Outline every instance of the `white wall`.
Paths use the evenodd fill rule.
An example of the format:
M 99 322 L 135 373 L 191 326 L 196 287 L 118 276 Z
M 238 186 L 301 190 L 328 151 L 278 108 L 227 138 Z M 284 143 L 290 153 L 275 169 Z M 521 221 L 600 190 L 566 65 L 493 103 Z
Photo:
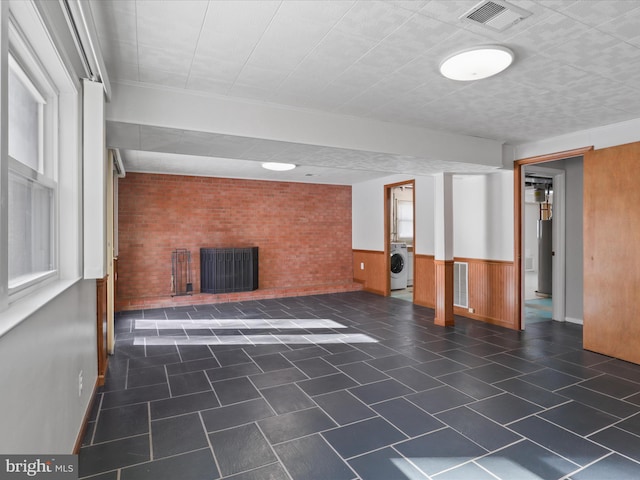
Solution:
M 435 221 L 434 202 L 435 181 L 434 177 L 429 176 L 427 177 L 417 177 L 415 180 L 415 213 L 416 217 L 415 222 L 415 240 L 414 251 L 416 254 L 429 255 L 434 255 L 435 251 L 435 246 L 434 225 Z
M 384 251 L 385 234 L 384 225 L 384 186 L 390 184 L 411 180 L 413 178 L 405 175 L 394 175 L 352 185 L 352 249 Z
M 352 190 L 352 245 L 353 249 L 384 251 L 385 234 L 384 227 L 384 186 L 410 180 L 415 180 L 415 235 L 414 250 L 416 254 L 433 255 L 434 251 L 434 237 L 433 233 L 434 217 L 433 206 L 434 202 L 434 177 L 414 177 L 403 175 L 394 175 L 353 185 Z
M 583 161 L 581 157 L 546 163 L 545 167 L 561 169 L 566 170 L 565 189 L 566 218 L 565 227 L 566 240 L 565 259 L 565 314 L 568 320 L 577 323 L 582 323 L 583 319 Z
M 0 338 L 0 383 L 2 390 L 0 397 L 0 452 L 7 454 L 66 454 L 71 453 L 95 383 L 97 369 L 95 312 L 96 298 L 95 281 L 78 281 L 42 308 L 38 310 Z M 83 370 L 84 382 L 83 396 L 78 395 L 78 376 Z
M 524 242 L 524 246 L 523 257 L 533 257 L 533 263 L 534 271 L 538 271 L 538 249 L 537 228 L 537 224 L 539 217 L 539 204 L 535 203 L 525 203 L 523 223 L 524 230 L 523 234 Z
M 509 171 L 500 171 L 489 175 L 476 175 L 454 176 L 453 183 L 454 209 L 454 256 L 459 257 L 513 261 L 513 173 Z M 352 210 L 353 249 L 384 251 L 384 185 L 391 184 L 412 179 L 409 177 L 397 175 L 355 184 L 352 191 Z M 415 177 L 415 224 L 416 232 L 415 253 L 425 255 L 433 255 L 435 251 L 434 238 L 434 177 Z
M 513 171 L 500 171 L 494 174 L 484 175 L 474 175 L 454 176 L 453 189 L 454 201 L 454 257 L 513 261 L 514 252 L 513 237 Z
M 514 160 L 522 159 L 540 155 L 556 153 L 577 148 L 592 146 L 596 149 L 600 149 L 618 145 L 640 141 L 640 118 L 627 121 L 577 132 L 534 142 L 530 142 L 503 148 L 503 164 L 512 166 Z
M 40 2 L 47 7 L 37 11 L 31 2 L 15 2 L 10 5 L 12 15 L 60 93 L 58 117 L 60 124 L 57 146 L 58 160 L 58 181 L 59 277 L 28 290 L 26 295 L 14 295 L 0 315 L 0 452 L 10 454 L 71 454 L 81 426 L 97 376 L 96 305 L 96 283 L 92 280 L 81 280 L 82 232 L 82 177 L 81 153 L 79 81 L 70 59 L 77 55 L 75 48 L 65 51 L 62 33 L 69 29 L 58 2 Z M 7 38 L 0 38 L 0 59 L 6 62 Z M 83 392 L 79 394 L 79 372 L 83 371 Z M 2 28 L 6 27 L 7 17 L 3 9 Z

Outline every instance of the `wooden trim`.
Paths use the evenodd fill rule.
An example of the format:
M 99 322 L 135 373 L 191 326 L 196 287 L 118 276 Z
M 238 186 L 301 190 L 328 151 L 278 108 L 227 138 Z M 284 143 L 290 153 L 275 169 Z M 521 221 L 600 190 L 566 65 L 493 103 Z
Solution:
M 543 163 L 580 156 L 584 156 L 586 153 L 594 150 L 594 146 L 589 146 L 543 155 L 521 159 L 514 161 L 514 280 L 513 284 L 514 304 L 514 317 L 513 328 L 520 330 L 522 329 L 522 258 L 523 201 L 522 180 L 523 166 Z
M 438 260 L 434 260 L 435 271 L 436 301 L 435 324 L 441 326 L 454 326 L 453 301 L 453 270 L 454 260 Z
M 506 328 L 514 329 L 510 323 L 501 321 L 498 319 L 485 315 L 475 313 L 471 313 L 466 309 L 462 307 L 454 306 L 454 314 L 459 316 L 476 320 Z
M 510 260 L 499 260 L 481 259 L 461 257 L 454 257 L 454 262 L 473 263 L 496 264 L 501 264 L 510 265 L 514 262 Z
M 390 272 L 390 247 L 390 213 L 391 193 L 392 185 L 385 185 L 383 190 L 384 198 L 384 219 L 383 223 L 384 227 L 384 245 L 385 267 L 385 272 Z M 383 296 L 389 296 L 391 292 L 390 274 L 386 274 Z
M 415 304 L 426 307 L 435 309 L 436 305 L 435 293 L 436 289 L 435 284 L 435 276 L 434 255 L 414 254 L 414 275 L 413 300 Z
M 96 308 L 97 347 L 98 381 L 99 385 L 103 385 L 105 381 L 105 377 L 108 364 L 108 348 L 107 327 L 108 320 L 107 315 L 108 275 L 103 278 L 96 280 L 96 293 L 97 297 Z
M 513 291 L 515 303 L 514 304 L 514 328 L 518 330 L 522 330 L 522 297 L 523 293 L 522 262 L 522 249 L 523 213 L 524 207 L 523 203 L 522 180 L 522 165 L 516 162 L 514 166 L 514 278 Z
M 392 197 L 391 192 L 393 188 L 405 185 L 412 185 L 413 207 L 413 214 L 414 218 L 413 225 L 413 241 L 415 246 L 415 217 L 416 219 L 415 210 L 415 179 L 409 180 L 384 185 L 384 251 L 386 258 L 386 271 L 390 272 L 390 251 L 391 247 L 390 230 L 390 206 Z M 388 296 L 391 294 L 390 275 L 387 275 L 384 296 Z M 414 260 L 414 284 L 415 282 L 415 258 Z
M 96 392 L 100 385 L 96 379 L 96 383 L 94 385 L 90 400 L 87 408 L 83 417 L 79 432 L 75 441 L 72 453 L 75 455 L 79 454 L 82 444 L 87 428 L 96 399 Z
M 388 285 L 390 276 L 385 269 L 387 264 L 384 252 L 372 250 L 352 250 L 353 254 L 353 280 L 363 285 L 363 290 L 380 295 L 385 296 L 385 284 Z M 365 268 L 361 270 L 360 266 L 361 262 L 365 264 Z
M 516 159 L 514 163 L 518 165 L 525 165 L 543 163 L 557 160 L 561 160 L 579 156 L 583 156 L 587 152 L 591 151 L 595 148 L 592 146 L 587 146 L 560 152 L 531 157 L 526 158 L 517 160 Z

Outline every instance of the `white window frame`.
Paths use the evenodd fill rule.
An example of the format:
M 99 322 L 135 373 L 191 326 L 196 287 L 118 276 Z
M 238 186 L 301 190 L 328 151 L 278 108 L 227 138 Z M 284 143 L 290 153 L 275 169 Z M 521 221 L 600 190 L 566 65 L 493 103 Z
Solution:
M 54 299 L 72 285 L 82 280 L 83 245 L 82 240 L 82 103 L 80 78 L 68 54 L 48 29 L 48 23 L 35 0 L 0 0 L 0 7 L 0 337 Z M 52 241 L 56 272 L 33 279 L 18 290 L 8 290 L 8 198 L 9 170 L 20 169 L 22 164 L 16 166 L 8 154 L 8 89 L 9 51 L 21 68 L 26 71 L 51 108 L 45 109 L 45 116 L 49 115 L 44 124 L 44 152 L 50 152 L 51 158 L 45 159 L 35 179 L 45 182 L 52 181 L 56 184 L 53 223 L 55 235 Z
M 9 172 L 34 182 L 52 191 L 51 229 L 49 242 L 51 246 L 50 256 L 51 266 L 49 270 L 31 273 L 20 278 L 18 282 L 11 282 L 9 278 L 7 288 L 10 303 L 32 292 L 43 285 L 58 278 L 58 217 L 58 154 L 57 149 L 58 123 L 58 97 L 59 93 L 34 50 L 26 39 L 14 17 L 9 14 L 9 47 L 7 68 L 13 70 L 40 103 L 38 163 L 38 169 L 36 170 L 7 155 Z
M 413 202 L 409 200 L 398 200 L 397 205 L 397 211 L 396 215 L 397 229 L 398 241 L 402 241 L 411 244 L 413 243 L 413 224 L 414 220 L 413 215 Z M 400 233 L 401 230 L 400 225 L 404 223 L 411 223 L 410 236 L 402 236 Z M 405 209 L 411 212 L 411 219 L 402 218 L 400 212 Z

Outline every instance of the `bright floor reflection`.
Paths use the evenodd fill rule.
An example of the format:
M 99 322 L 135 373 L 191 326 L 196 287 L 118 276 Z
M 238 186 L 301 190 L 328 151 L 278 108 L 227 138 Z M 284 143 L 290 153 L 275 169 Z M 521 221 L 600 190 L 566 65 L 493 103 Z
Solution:
M 290 328 L 301 329 L 338 328 L 348 328 L 345 326 L 332 320 L 326 319 L 226 319 L 200 320 L 181 319 L 177 320 L 143 320 L 137 319 L 135 322 L 135 330 L 154 329 L 164 330 L 167 329 L 201 329 L 205 328 L 222 329 L 263 329 L 267 328 L 282 329 Z
M 376 339 L 364 334 L 265 334 L 261 335 L 237 335 L 207 336 L 137 336 L 134 340 L 134 345 L 226 345 L 246 345 L 269 344 L 325 344 L 346 343 L 350 344 L 355 343 L 378 343 Z
M 361 333 L 287 333 L 286 330 L 343 329 L 348 327 L 330 319 L 214 319 L 194 320 L 189 319 L 165 320 L 150 320 L 136 319 L 134 323 L 134 330 L 143 332 L 167 330 L 183 330 L 186 335 L 145 335 L 135 336 L 134 345 L 252 345 L 279 344 L 299 344 L 372 343 L 378 343 L 376 339 Z M 189 330 L 202 330 L 211 329 L 211 335 L 189 335 Z M 214 334 L 213 330 L 237 330 L 241 332 L 228 335 Z M 251 333 L 253 330 L 274 330 L 266 333 Z M 243 334 L 244 329 L 249 332 Z

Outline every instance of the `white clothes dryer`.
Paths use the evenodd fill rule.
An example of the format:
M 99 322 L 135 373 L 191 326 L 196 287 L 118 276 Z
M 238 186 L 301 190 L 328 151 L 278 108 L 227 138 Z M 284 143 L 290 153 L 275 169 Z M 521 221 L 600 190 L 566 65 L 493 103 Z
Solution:
M 391 290 L 407 289 L 408 256 L 406 243 L 396 242 L 392 242 L 390 254 L 391 255 L 390 264 L 390 286 Z

